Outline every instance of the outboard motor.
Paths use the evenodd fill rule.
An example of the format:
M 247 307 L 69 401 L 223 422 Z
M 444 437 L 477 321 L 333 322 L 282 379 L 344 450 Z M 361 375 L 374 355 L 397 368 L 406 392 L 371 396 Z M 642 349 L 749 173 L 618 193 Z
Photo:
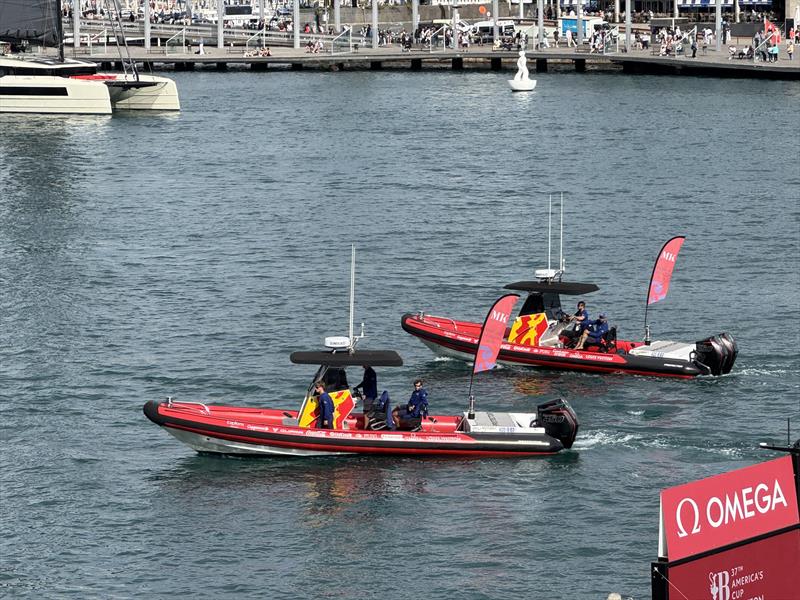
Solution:
M 717 376 L 726 374 L 730 372 L 736 359 L 738 352 L 738 347 L 733 337 L 727 333 L 723 333 L 697 342 L 694 361 L 704 374 Z
M 555 399 L 537 406 L 537 421 L 539 425 L 543 427 L 548 435 L 559 440 L 566 449 L 571 448 L 577 435 L 579 425 L 576 413 L 567 401 L 563 399 Z

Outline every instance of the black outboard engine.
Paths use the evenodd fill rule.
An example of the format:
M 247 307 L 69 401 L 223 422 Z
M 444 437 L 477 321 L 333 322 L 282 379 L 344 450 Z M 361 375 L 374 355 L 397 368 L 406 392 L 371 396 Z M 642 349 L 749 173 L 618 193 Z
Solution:
M 548 435 L 559 440 L 566 449 L 571 448 L 577 435 L 579 425 L 576 413 L 567 401 L 563 399 L 555 399 L 537 406 L 537 421 L 539 425 L 543 427 Z
M 727 333 L 723 333 L 697 342 L 694 361 L 704 374 L 717 376 L 726 374 L 730 372 L 736 359 L 738 352 L 738 347 L 733 337 Z

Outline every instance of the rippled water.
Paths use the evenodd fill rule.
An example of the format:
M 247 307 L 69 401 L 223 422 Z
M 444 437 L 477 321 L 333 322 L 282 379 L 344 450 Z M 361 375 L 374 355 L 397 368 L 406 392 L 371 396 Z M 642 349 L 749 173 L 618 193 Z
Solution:
M 603 598 L 610 590 L 638 598 L 649 597 L 649 563 L 657 553 L 658 495 L 662 488 L 770 458 L 756 443 L 781 437 L 787 415 L 799 411 L 795 319 L 800 279 L 800 169 L 790 138 L 800 91 L 794 83 L 588 74 L 540 74 L 536 94 L 512 96 L 506 88 L 507 73 L 298 73 L 176 73 L 184 109 L 179 116 L 116 115 L 112 118 L 0 117 L 0 530 L 0 596 L 86 598 L 180 597 L 489 598 Z M 582 427 L 574 450 L 552 458 L 497 461 L 390 459 L 237 460 L 198 456 L 147 421 L 140 410 L 145 400 L 166 396 L 247 405 L 296 406 L 312 372 L 287 361 L 290 350 L 319 348 L 323 335 L 347 333 L 350 243 L 358 247 L 356 320 L 367 325 L 363 348 L 395 347 L 406 360 L 404 368 L 379 370 L 379 385 L 402 399 L 418 374 L 426 378 L 435 413 L 464 410 L 469 377 L 466 365 L 438 359 L 398 327 L 401 313 L 414 310 L 480 319 L 503 285 L 526 277 L 546 264 L 546 194 L 566 191 L 565 248 L 570 279 L 597 282 L 602 289 L 588 298 L 591 312 L 605 310 L 624 336 L 640 337 L 647 280 L 659 246 L 673 234 L 687 235 L 668 298 L 649 313 L 655 337 L 692 340 L 729 330 L 740 343 L 740 360 L 727 378 L 681 381 L 506 369 L 476 378 L 479 407 L 527 411 L 548 398 L 566 396 L 578 412 Z

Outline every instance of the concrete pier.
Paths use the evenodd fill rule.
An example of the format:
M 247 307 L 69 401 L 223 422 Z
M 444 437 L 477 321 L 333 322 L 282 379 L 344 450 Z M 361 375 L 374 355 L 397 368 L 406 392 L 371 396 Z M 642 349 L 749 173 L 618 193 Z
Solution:
M 205 68 L 224 70 L 239 67 L 258 71 L 281 69 L 299 70 L 303 69 L 338 70 L 368 69 L 376 71 L 387 69 L 407 69 L 418 71 L 427 68 L 440 69 L 449 67 L 454 70 L 512 70 L 516 67 L 517 51 L 494 51 L 488 46 L 474 46 L 469 50 L 421 50 L 403 51 L 398 45 L 376 49 L 364 48 L 352 53 L 308 53 L 301 49 L 274 47 L 270 57 L 244 56 L 244 52 L 238 48 L 213 49 L 202 55 L 192 53 L 158 54 L 145 52 L 143 48 L 131 48 L 132 56 L 138 65 L 156 70 L 167 68 L 184 71 Z M 729 60 L 727 51 L 723 53 L 710 52 L 694 59 L 685 56 L 663 57 L 647 51 L 624 52 L 609 54 L 590 54 L 584 49 L 555 48 L 527 52 L 529 64 L 534 65 L 537 72 L 565 70 L 581 73 L 588 71 L 620 71 L 633 74 L 656 74 L 800 80 L 800 60 L 789 61 L 783 52 L 780 60 L 774 63 L 754 62 L 750 60 Z M 90 59 L 101 64 L 102 68 L 121 70 L 122 66 L 109 48 L 109 56 L 93 55 Z

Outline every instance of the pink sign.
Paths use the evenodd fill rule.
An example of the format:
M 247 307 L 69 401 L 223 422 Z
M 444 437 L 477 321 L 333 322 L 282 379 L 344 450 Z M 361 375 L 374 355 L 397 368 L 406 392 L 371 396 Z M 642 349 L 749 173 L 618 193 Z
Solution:
M 651 279 L 648 296 L 647 304 L 653 304 L 665 298 L 668 292 L 669 287 L 677 256 L 686 237 L 681 236 L 677 236 L 668 241 L 663 247 L 657 259 Z
M 496 363 L 496 359 L 505 335 L 505 330 L 508 325 L 511 312 L 520 295 L 515 294 L 507 294 L 497 300 L 488 313 L 483 326 L 473 370 L 473 374 L 492 369 Z
M 662 524 L 667 542 L 667 559 L 673 561 L 781 529 L 800 523 L 792 458 L 787 456 L 727 473 L 661 491 Z

